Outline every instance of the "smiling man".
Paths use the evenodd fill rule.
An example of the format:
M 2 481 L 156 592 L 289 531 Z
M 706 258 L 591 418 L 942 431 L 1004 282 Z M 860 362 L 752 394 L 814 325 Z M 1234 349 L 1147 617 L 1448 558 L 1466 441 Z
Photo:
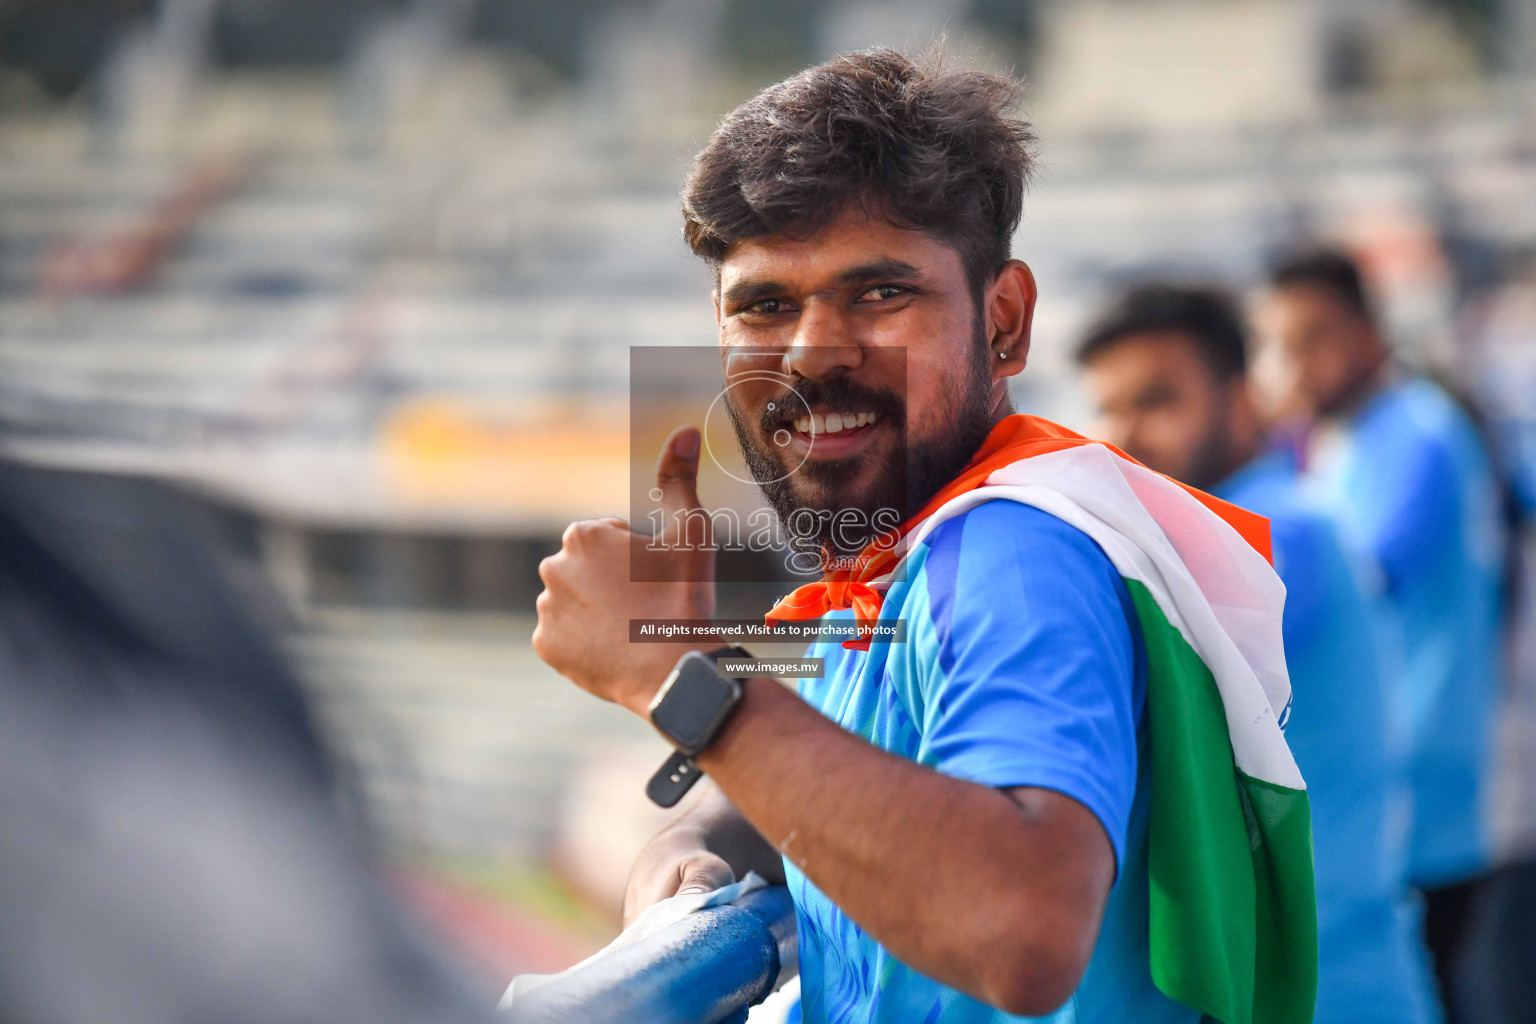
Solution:
M 1306 793 L 1278 727 L 1289 696 L 1280 644 L 1281 587 L 1268 563 L 1265 521 L 1145 470 L 1114 450 L 1012 409 L 1006 384 L 1027 359 L 1036 285 L 1026 265 L 1009 257 L 1030 164 L 1031 129 L 1011 115 L 1018 83 L 978 72 L 949 72 L 877 50 L 841 57 L 770 88 L 727 116 L 695 163 L 684 192 L 685 239 L 717 272 L 716 307 L 730 410 L 745 457 L 779 516 L 825 524 L 809 535 L 828 571 L 775 606 L 769 621 L 819 618 L 908 624 L 907 642 L 818 643 L 827 671 L 792 691 L 767 678 L 715 686 L 711 646 L 628 645 L 630 618 L 707 618 L 713 610 L 712 554 L 705 546 L 655 545 L 615 519 L 574 524 L 542 571 L 535 650 L 575 684 L 648 717 L 677 747 L 672 783 L 708 773 L 683 812 L 639 857 L 627 896 L 626 915 L 681 890 L 713 888 L 751 869 L 788 882 L 797 911 L 806 1021 L 1199 1021 L 1302 1023 L 1312 1018 L 1316 940 Z M 657 480 L 673 523 L 697 509 L 698 431 L 681 428 L 662 451 Z

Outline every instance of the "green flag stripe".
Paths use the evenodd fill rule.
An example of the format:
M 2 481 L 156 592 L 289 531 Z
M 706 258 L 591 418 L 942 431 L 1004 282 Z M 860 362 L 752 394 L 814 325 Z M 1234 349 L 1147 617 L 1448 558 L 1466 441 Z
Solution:
M 1282 787 L 1238 772 L 1249 810 L 1262 840 L 1253 850 L 1254 871 L 1259 883 L 1256 894 L 1257 961 L 1254 1020 L 1258 1022 L 1311 1022 L 1314 1016 L 1318 966 L 1316 902 L 1309 803 L 1306 792 Z
M 1147 716 L 1152 797 L 1149 843 L 1151 973 L 1162 992 L 1226 1024 L 1310 1024 L 1315 999 L 1317 948 L 1310 823 L 1306 793 L 1251 779 L 1236 769 L 1221 696 L 1210 670 L 1165 615 L 1145 585 L 1128 577 L 1126 582 L 1138 615 L 1148 659 Z

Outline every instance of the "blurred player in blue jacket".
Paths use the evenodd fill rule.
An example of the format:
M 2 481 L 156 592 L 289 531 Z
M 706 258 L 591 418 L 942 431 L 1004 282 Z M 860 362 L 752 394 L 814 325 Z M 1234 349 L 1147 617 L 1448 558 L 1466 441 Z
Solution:
M 1302 453 L 1308 474 L 1329 494 L 1350 543 L 1374 565 L 1379 585 L 1379 624 L 1400 657 L 1388 680 L 1394 713 L 1407 739 L 1413 810 L 1408 879 L 1426 895 L 1426 934 L 1454 1021 L 1457 1001 L 1452 988 L 1473 896 L 1490 863 L 1487 818 L 1491 774 L 1492 722 L 1499 685 L 1504 544 L 1497 487 L 1487 451 L 1469 417 L 1439 385 L 1404 370 L 1393 360 L 1356 265 L 1345 255 L 1325 251 L 1298 255 L 1277 266 L 1259 311 L 1268 362 L 1275 368 L 1278 400 L 1312 423 Z
M 1288 588 L 1283 627 L 1295 708 L 1285 733 L 1307 784 L 1313 815 L 1320 955 L 1317 1022 L 1431 1022 L 1439 1018 L 1404 885 L 1406 783 L 1401 751 L 1393 749 L 1387 701 L 1368 604 L 1332 519 L 1305 494 L 1291 457 L 1266 450 L 1263 429 L 1247 385 L 1245 331 L 1235 305 L 1219 292 L 1151 285 L 1128 292 L 1092 326 L 1077 354 L 1101 418 L 1095 435 L 1117 444 L 1145 465 L 1271 518 L 1275 568 Z

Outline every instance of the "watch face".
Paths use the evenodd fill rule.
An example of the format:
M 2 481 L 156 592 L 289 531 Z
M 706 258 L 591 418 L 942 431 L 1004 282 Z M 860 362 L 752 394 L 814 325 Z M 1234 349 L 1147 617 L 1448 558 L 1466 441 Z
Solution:
M 685 749 L 700 745 L 709 739 L 720 718 L 731 706 L 734 690 L 731 681 L 719 678 L 712 662 L 701 655 L 689 655 L 679 665 L 676 677 L 662 699 L 652 710 L 651 717 L 657 727 Z

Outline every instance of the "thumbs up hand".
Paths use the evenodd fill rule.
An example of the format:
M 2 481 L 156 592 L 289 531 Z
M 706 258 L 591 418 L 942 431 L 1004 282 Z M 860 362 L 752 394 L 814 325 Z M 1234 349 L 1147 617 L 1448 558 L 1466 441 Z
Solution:
M 630 619 L 706 619 L 714 610 L 714 550 L 707 517 L 697 497 L 697 476 L 701 439 L 697 429 L 686 427 L 673 432 L 664 445 L 657 466 L 657 486 L 666 518 L 660 544 L 630 530 L 626 522 L 614 518 L 578 521 L 566 529 L 559 552 L 543 560 L 538 569 L 546 590 L 537 599 L 538 624 L 533 635 L 533 649 L 542 659 L 581 688 L 643 715 L 652 696 L 683 652 L 717 647 L 720 641 L 701 638 L 688 642 L 630 644 Z

